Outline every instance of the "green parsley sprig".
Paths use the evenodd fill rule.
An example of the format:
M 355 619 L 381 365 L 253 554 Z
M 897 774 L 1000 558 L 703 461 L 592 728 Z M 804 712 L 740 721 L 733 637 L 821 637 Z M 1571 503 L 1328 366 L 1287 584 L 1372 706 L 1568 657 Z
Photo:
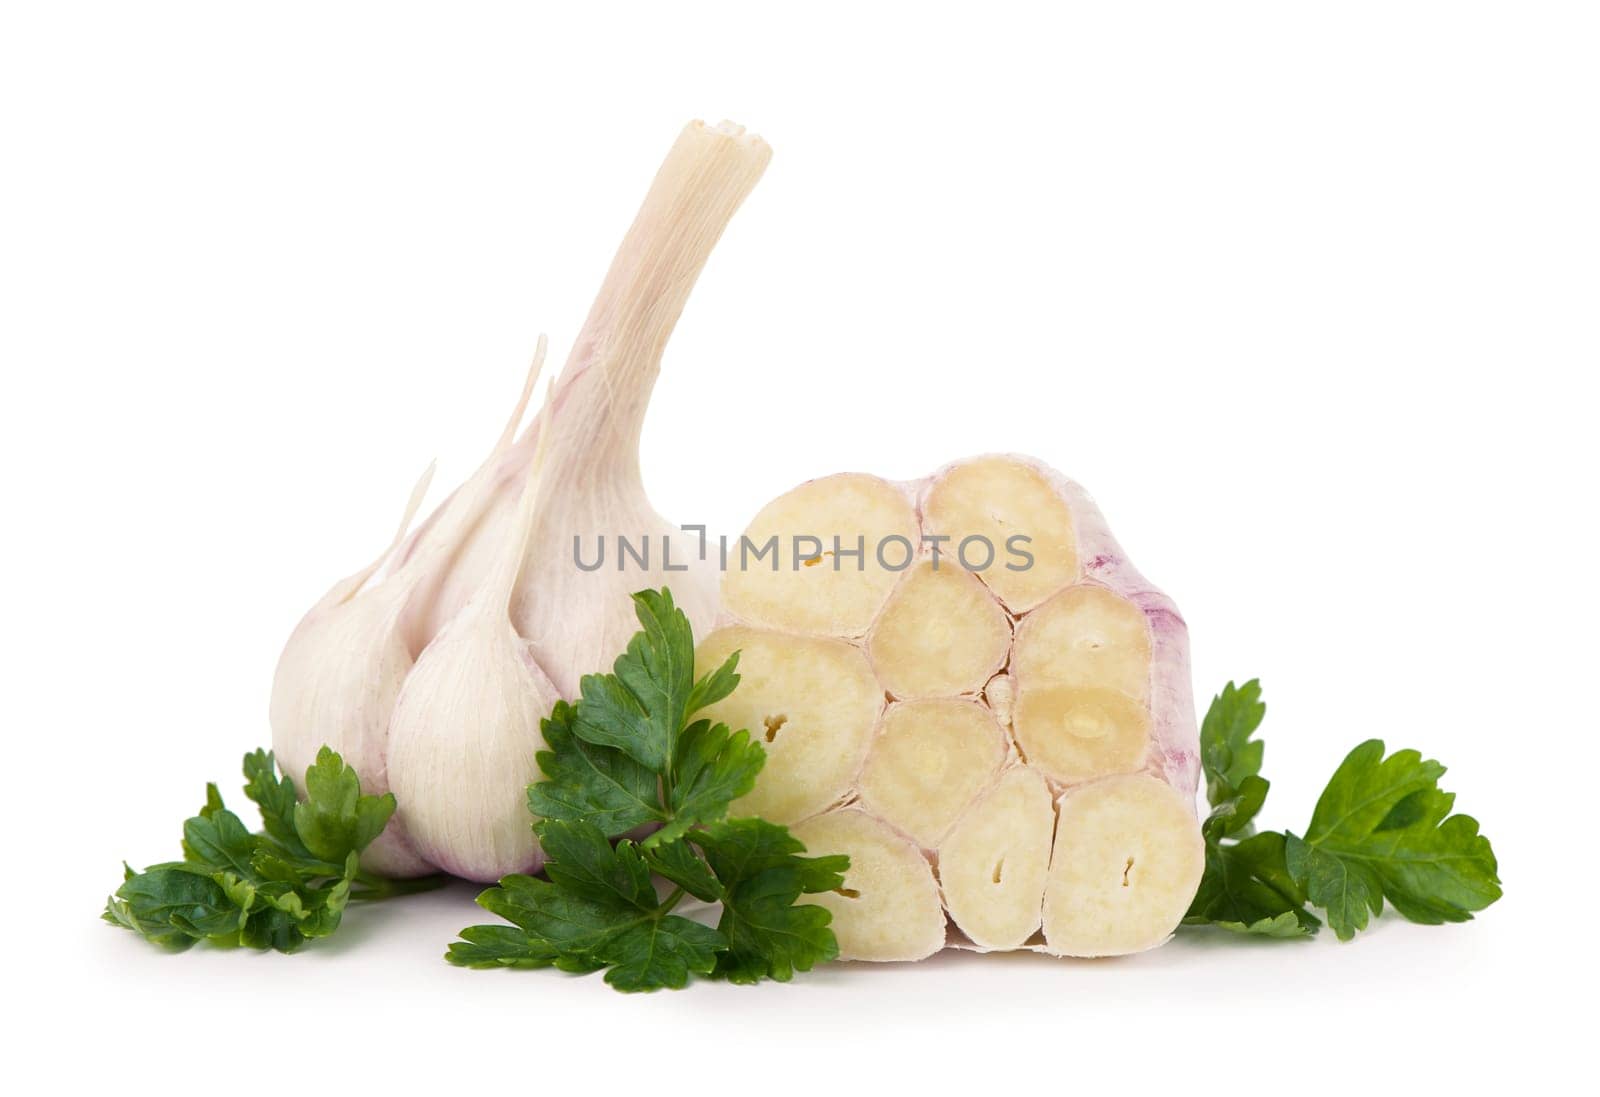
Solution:
M 348 902 L 384 899 L 436 887 L 443 878 L 396 882 L 377 878 L 360 870 L 359 855 L 383 830 L 396 809 L 393 794 L 361 795 L 359 778 L 337 753 L 324 746 L 306 774 L 306 801 L 299 801 L 292 779 L 278 774 L 273 753 L 260 749 L 244 756 L 245 795 L 260 807 L 264 830 L 254 834 L 225 806 L 216 785 L 208 783 L 206 805 L 183 825 L 183 860 L 154 865 L 139 873 L 126 865 L 124 883 L 108 900 L 102 918 L 165 947 L 181 951 L 202 940 L 223 946 L 294 951 L 309 939 L 327 936 L 337 930 Z
M 726 819 L 730 802 L 750 791 L 765 761 L 765 749 L 747 733 L 694 715 L 732 693 L 738 683 L 737 654 L 697 680 L 691 626 L 666 589 L 633 595 L 641 627 L 609 674 L 585 676 L 576 704 L 559 703 L 541 725 L 548 748 L 536 757 L 545 779 L 529 787 L 528 802 L 544 852 L 546 880 L 514 874 L 479 896 L 478 903 L 512 924 L 469 926 L 447 952 L 448 961 L 471 968 L 555 968 L 570 972 L 605 971 L 606 982 L 624 992 L 684 987 L 693 975 L 747 984 L 770 978 L 783 981 L 839 954 L 828 911 L 799 898 L 843 887 L 847 856 L 803 857 L 804 847 L 785 828 L 756 818 Z M 687 895 L 722 907 L 715 929 L 672 912 Z M 652 831 L 644 838 L 623 837 L 646 826 Z M 652 877 L 669 882 L 660 896 Z
M 1501 897 L 1495 853 L 1471 816 L 1451 814 L 1455 797 L 1437 787 L 1445 767 L 1408 749 L 1386 756 L 1382 740 L 1362 742 L 1340 764 L 1320 797 L 1303 838 L 1291 832 L 1255 831 L 1254 820 L 1264 804 L 1270 783 L 1260 776 L 1264 744 L 1252 738 L 1266 713 L 1258 680 L 1238 688 L 1231 682 L 1213 700 L 1201 728 L 1201 756 L 1212 810 L 1202 827 L 1206 848 L 1205 872 L 1184 924 L 1219 926 L 1237 932 L 1283 938 L 1313 936 L 1322 922 L 1307 906 L 1321 908 L 1339 940 L 1349 940 L 1388 904 L 1405 918 L 1425 925 L 1465 921 Z

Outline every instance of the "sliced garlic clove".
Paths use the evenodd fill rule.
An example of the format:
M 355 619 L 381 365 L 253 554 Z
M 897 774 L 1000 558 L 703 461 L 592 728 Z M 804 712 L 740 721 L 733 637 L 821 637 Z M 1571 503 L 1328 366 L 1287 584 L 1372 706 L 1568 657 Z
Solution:
M 848 796 L 866 754 L 884 698 L 860 649 L 835 639 L 801 637 L 743 627 L 718 630 L 706 637 L 696 652 L 696 672 L 702 675 L 718 666 L 735 651 L 740 651 L 740 685 L 729 697 L 706 708 L 701 715 L 762 739 L 768 758 L 751 792 L 733 802 L 732 815 L 757 816 L 786 825 L 835 805 Z
M 890 705 L 884 713 L 858 782 L 864 807 L 930 850 L 935 847 L 961 812 L 993 779 L 1006 757 L 1006 739 L 993 714 L 984 705 L 956 697 L 902 702 Z
M 730 564 L 721 586 L 728 610 L 744 621 L 770 628 L 851 638 L 865 632 L 920 549 L 915 510 L 900 488 L 875 476 L 840 474 L 805 483 L 768 504 L 755 516 L 740 542 L 730 548 Z M 794 554 L 816 550 L 795 567 Z M 810 538 L 797 546 L 795 538 Z
M 1019 766 L 1007 770 L 989 792 L 963 814 L 938 849 L 938 873 L 947 909 L 958 928 L 980 949 L 1006 950 L 1022 947 L 1040 927 L 1047 873 L 1050 862 L 1054 812 L 1051 793 L 1044 779 L 1033 769 Z
M 838 940 L 841 960 L 902 961 L 922 959 L 945 947 L 946 922 L 932 868 L 915 845 L 872 816 L 856 809 L 846 808 L 809 819 L 790 829 L 806 847 L 806 856 L 848 855 L 851 861 L 840 890 L 805 897 L 804 901 L 825 907 L 833 914 L 832 928 Z
M 1155 947 L 1167 939 L 1179 923 L 1196 892 L 1204 866 L 1204 846 L 1191 799 L 1155 777 L 1141 774 L 1108 778 L 1070 790 L 1059 800 L 1057 825 L 1043 907 L 1043 929 L 1047 949 L 1058 954 L 1087 957 L 1123 955 Z

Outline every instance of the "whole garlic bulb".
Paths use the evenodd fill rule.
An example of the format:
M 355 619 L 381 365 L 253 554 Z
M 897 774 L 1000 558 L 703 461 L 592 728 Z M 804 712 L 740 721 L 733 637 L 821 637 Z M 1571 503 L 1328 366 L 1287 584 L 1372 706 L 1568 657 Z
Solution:
M 627 595 L 643 587 L 668 585 L 697 630 L 709 627 L 717 611 L 717 577 L 710 561 L 700 560 L 700 545 L 654 511 L 644 493 L 637 450 L 643 419 L 667 340 L 712 247 L 771 159 L 766 142 L 735 125 L 686 126 L 653 181 L 539 419 L 512 444 L 513 424 L 488 460 L 399 547 L 385 554 L 388 571 L 374 582 L 378 564 L 344 580 L 306 615 L 279 660 L 271 708 L 274 748 L 290 773 L 302 769 L 324 743 L 343 753 L 373 791 L 396 790 L 399 812 L 363 862 L 378 873 L 405 877 L 441 869 L 481 881 L 536 868 L 540 859 L 522 792 L 540 745 L 536 724 L 559 696 L 575 697 L 581 675 L 604 669 L 636 629 Z M 620 538 L 651 545 L 647 563 L 582 570 L 574 547 Z M 528 708 L 532 728 L 510 714 L 517 705 Z

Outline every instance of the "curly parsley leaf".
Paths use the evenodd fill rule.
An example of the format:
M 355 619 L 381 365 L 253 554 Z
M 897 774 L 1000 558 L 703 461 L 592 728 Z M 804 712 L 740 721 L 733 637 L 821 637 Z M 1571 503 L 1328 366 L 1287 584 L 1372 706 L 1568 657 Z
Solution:
M 368 877 L 359 870 L 359 854 L 381 831 L 394 811 L 393 795 L 363 796 L 356 773 L 325 746 L 307 774 L 308 801 L 298 802 L 292 780 L 278 774 L 272 753 L 259 750 L 245 756 L 246 795 L 262 809 L 264 833 L 253 833 L 225 805 L 216 785 L 208 785 L 206 803 L 183 827 L 183 861 L 152 866 L 141 873 L 126 867 L 124 883 L 107 902 L 104 919 L 170 949 L 184 949 L 203 939 L 218 945 L 292 951 L 311 939 L 334 933 L 350 900 L 383 898 L 436 886 L 436 879 L 395 883 Z
M 702 678 L 694 678 L 692 629 L 665 589 L 634 595 L 641 628 L 609 674 L 584 677 L 577 704 L 558 703 L 542 725 L 548 749 L 536 755 L 544 779 L 529 787 L 528 802 L 545 854 L 547 880 L 512 875 L 479 896 L 479 903 L 511 924 L 468 927 L 450 947 L 446 959 L 465 968 L 555 968 L 571 972 L 605 971 L 609 984 L 627 992 L 680 987 L 697 974 L 743 982 L 782 979 L 838 956 L 827 910 L 799 902 L 801 896 L 839 888 L 847 857 L 802 858 L 803 847 L 785 828 L 755 819 L 725 820 L 730 804 L 751 790 L 765 761 L 765 749 L 747 733 L 694 714 L 732 694 L 739 681 L 737 653 Z M 671 912 L 686 895 L 722 907 L 716 930 Z M 640 840 L 623 836 L 648 823 L 654 830 Z M 657 894 L 656 876 L 671 885 L 664 899 Z

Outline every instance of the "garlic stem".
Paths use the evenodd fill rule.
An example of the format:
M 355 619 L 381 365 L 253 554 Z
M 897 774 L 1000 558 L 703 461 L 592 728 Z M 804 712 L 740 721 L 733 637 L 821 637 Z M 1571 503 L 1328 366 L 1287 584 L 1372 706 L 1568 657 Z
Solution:
M 763 174 L 772 152 L 763 139 L 727 121 L 713 127 L 694 121 L 686 126 L 664 160 L 634 221 L 621 244 L 560 377 L 558 412 L 570 403 L 583 410 L 582 423 L 558 424 L 549 467 L 557 476 L 573 475 L 578 482 L 614 477 L 639 481 L 638 441 L 664 348 L 704 265 L 731 218 Z

